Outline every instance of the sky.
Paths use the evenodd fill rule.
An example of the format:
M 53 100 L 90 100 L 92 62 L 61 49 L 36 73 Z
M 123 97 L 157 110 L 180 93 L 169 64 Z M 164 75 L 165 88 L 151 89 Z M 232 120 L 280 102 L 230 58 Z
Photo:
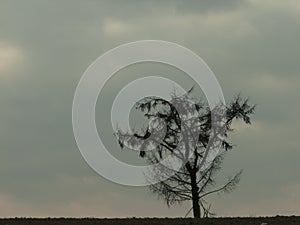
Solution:
M 72 103 L 75 90 L 80 78 L 88 66 L 100 55 L 121 44 L 141 40 L 163 40 L 177 43 L 190 49 L 203 58 L 215 74 L 222 88 L 227 102 L 239 93 L 250 98 L 251 103 L 258 105 L 251 127 L 238 122 L 234 124 L 235 130 L 229 138 L 236 146 L 226 157 L 220 179 L 225 178 L 240 170 L 244 170 L 241 182 L 232 194 L 211 197 L 212 209 L 220 216 L 294 215 L 298 213 L 300 206 L 299 122 L 300 108 L 299 102 L 300 68 L 300 1 L 294 0 L 191 1 L 169 0 L 164 1 L 126 0 L 51 1 L 41 0 L 0 0 L 0 199 L 0 217 L 28 216 L 33 217 L 63 216 L 82 217 L 182 217 L 190 208 L 189 203 L 169 208 L 145 187 L 128 187 L 113 183 L 96 174 L 86 163 L 77 148 L 72 129 Z M 107 87 L 102 104 L 99 98 L 95 117 L 106 114 L 113 97 L 128 80 L 139 77 L 141 73 L 150 76 L 154 73 L 162 73 L 186 84 L 183 73 L 160 65 L 146 64 L 121 70 Z M 133 156 L 121 151 L 113 140 L 113 130 L 108 129 L 103 134 L 113 152 L 126 161 Z M 104 125 L 103 116 L 97 118 L 99 133 Z M 123 81 L 120 76 L 127 77 Z

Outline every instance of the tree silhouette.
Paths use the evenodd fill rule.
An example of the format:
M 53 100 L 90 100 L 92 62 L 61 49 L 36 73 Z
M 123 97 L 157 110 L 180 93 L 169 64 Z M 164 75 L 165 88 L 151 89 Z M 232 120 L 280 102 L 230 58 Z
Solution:
M 240 119 L 246 123 L 251 124 L 250 117 L 254 112 L 255 106 L 251 106 L 248 101 L 239 95 L 233 99 L 231 103 L 226 106 L 220 103 L 211 110 L 204 101 L 197 101 L 190 97 L 191 89 L 188 93 L 179 96 L 172 92 L 170 101 L 154 97 L 147 97 L 137 103 L 137 109 L 141 110 L 150 121 L 148 127 L 142 131 L 132 134 L 119 130 L 115 133 L 122 148 L 126 147 L 131 148 L 138 149 L 140 157 L 145 158 L 156 167 L 146 175 L 147 179 L 160 182 L 150 185 L 150 190 L 166 202 L 169 207 L 176 203 L 180 203 L 186 201 L 192 201 L 192 207 L 188 213 L 193 209 L 193 214 L 195 218 L 207 217 L 214 214 L 210 210 L 210 206 L 206 201 L 206 197 L 214 193 L 227 192 L 231 192 L 236 186 L 240 179 L 241 171 L 236 174 L 232 177 L 224 184 L 217 188 L 216 177 L 217 173 L 222 169 L 222 163 L 224 158 L 224 154 L 234 146 L 226 140 L 227 135 L 232 130 L 231 126 L 234 119 Z M 170 157 L 177 159 L 182 165 L 179 169 L 167 163 L 161 163 L 163 159 Z M 217 148 L 219 151 L 214 153 Z

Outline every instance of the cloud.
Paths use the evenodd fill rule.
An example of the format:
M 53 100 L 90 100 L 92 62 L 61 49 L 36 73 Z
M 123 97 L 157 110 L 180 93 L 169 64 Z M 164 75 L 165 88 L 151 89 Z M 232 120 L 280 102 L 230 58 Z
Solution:
M 256 29 L 248 18 L 244 11 L 238 8 L 233 10 L 214 12 L 216 11 L 210 11 L 203 13 L 179 13 L 178 9 L 170 8 L 164 13 L 160 11 L 141 15 L 137 18 L 130 17 L 122 20 L 116 17 L 105 18 L 102 23 L 102 30 L 105 35 L 112 37 L 120 37 L 120 35 L 124 35 L 133 37 L 137 35 L 147 34 L 151 31 L 152 34 L 156 33 L 160 34 L 164 33 L 173 34 L 177 36 L 196 35 L 200 34 L 200 36 L 208 37 L 212 37 L 212 36 L 225 38 L 228 40 L 235 40 L 256 35 Z
M 232 124 L 232 127 L 233 131 L 237 131 L 239 133 L 244 132 L 242 133 L 249 132 L 249 129 L 251 129 L 255 131 L 258 130 L 262 130 L 264 126 L 261 122 L 255 121 L 250 125 L 251 124 L 244 124 L 246 123 L 242 120 L 234 120 Z
M 15 69 L 22 61 L 24 58 L 22 51 L 18 48 L 10 45 L 5 44 L 0 42 L 0 76 L 2 73 L 2 75 L 7 72 L 11 69 Z
M 102 30 L 105 35 L 111 37 L 112 35 L 112 37 L 124 35 L 124 34 L 129 32 L 130 28 L 129 24 L 124 22 L 120 20 L 118 20 L 114 18 L 107 18 L 103 20 L 102 25 Z
M 298 77 L 292 77 L 278 76 L 270 74 L 262 74 L 254 77 L 255 78 L 250 79 L 250 84 L 254 90 L 263 91 L 261 92 L 283 93 L 292 92 L 296 92 L 299 90 L 299 86 L 300 80 Z
M 8 194 L 0 193 L 0 217 L 29 217 L 27 216 L 36 217 L 72 217 L 92 216 L 99 217 L 114 217 L 114 211 L 108 203 L 103 204 L 99 204 L 99 202 L 104 202 L 97 196 L 92 196 L 86 199 L 80 199 L 76 198 L 70 201 L 63 201 L 56 203 L 45 203 L 42 208 L 38 203 L 28 201 L 24 201 L 13 196 Z
M 1 193 L 0 194 L 0 217 L 15 217 L 16 215 L 21 216 L 26 216 L 26 213 L 30 212 L 34 209 L 27 204 L 25 204 L 16 199 L 15 197 L 9 194 Z
M 258 0 L 247 0 L 247 1 L 249 4 L 258 8 L 262 8 L 265 11 L 273 12 L 275 11 L 279 12 L 292 13 L 298 16 L 299 18 L 300 8 L 300 2 L 297 0 L 287 0 L 283 1 L 277 0 L 266 0 L 262 1 Z

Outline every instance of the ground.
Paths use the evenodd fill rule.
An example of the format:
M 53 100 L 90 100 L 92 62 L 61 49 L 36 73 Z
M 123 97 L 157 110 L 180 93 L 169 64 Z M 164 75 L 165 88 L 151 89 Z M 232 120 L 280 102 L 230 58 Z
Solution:
M 101 219 L 85 218 L 81 219 L 65 218 L 47 218 L 43 219 L 27 218 L 18 218 L 0 219 L 0 225 L 65 225 L 144 225 L 192 225 L 196 224 L 205 225 L 268 225 L 300 225 L 300 216 L 292 216 L 288 217 L 282 216 L 277 216 L 275 217 L 270 217 L 248 218 L 219 218 L 199 219 L 185 218 L 187 219 L 179 218 L 139 218 L 117 219 Z

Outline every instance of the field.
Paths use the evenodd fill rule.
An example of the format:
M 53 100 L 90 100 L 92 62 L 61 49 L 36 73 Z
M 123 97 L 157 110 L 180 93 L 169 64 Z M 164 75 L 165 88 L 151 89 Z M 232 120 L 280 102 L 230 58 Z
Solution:
M 80 219 L 68 218 L 47 218 L 43 219 L 27 218 L 18 218 L 0 219 L 0 225 L 65 225 L 144 225 L 192 225 L 196 224 L 207 225 L 263 225 L 261 224 L 270 225 L 300 225 L 300 217 L 292 216 L 288 217 L 280 216 L 270 217 L 246 218 L 219 218 L 197 219 L 193 219 L 189 218 L 185 219 L 179 218 L 139 218 L 117 219 L 107 219 L 85 218 Z

